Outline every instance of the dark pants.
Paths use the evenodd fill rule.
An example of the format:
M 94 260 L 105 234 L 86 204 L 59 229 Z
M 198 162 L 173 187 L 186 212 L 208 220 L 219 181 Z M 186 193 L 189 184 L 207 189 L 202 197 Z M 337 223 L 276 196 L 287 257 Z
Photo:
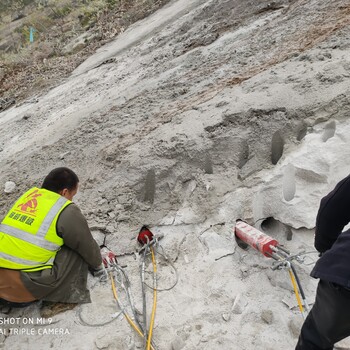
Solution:
M 0 298 L 0 306 L 4 306 L 14 308 L 21 308 L 26 307 L 37 301 L 27 302 L 20 302 L 22 303 L 15 302 L 11 302 L 4 299 Z
M 89 291 L 87 289 L 87 283 L 88 265 L 77 252 L 76 252 L 64 245 L 61 248 L 56 255 L 53 268 L 32 272 L 21 272 L 21 278 L 23 283 L 27 289 L 36 299 L 54 302 L 73 303 L 91 303 Z
M 315 302 L 302 327 L 298 342 L 296 346 L 295 350 L 332 350 L 334 344 L 350 335 L 350 290 L 344 288 L 335 284 L 326 281 L 320 280 L 318 285 Z

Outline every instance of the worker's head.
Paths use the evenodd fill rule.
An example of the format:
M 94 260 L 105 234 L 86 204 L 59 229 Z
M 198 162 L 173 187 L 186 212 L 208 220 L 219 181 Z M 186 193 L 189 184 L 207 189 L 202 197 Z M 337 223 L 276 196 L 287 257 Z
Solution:
M 55 192 L 68 199 L 72 200 L 75 194 L 77 193 L 79 180 L 77 175 L 70 169 L 65 167 L 60 167 L 54 169 L 46 176 L 42 185 L 42 188 L 51 191 Z

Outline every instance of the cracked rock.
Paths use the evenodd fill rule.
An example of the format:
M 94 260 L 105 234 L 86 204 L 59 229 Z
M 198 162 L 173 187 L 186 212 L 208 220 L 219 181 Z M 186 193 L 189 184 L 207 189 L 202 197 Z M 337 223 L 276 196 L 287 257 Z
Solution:
M 248 300 L 241 294 L 238 294 L 235 299 L 232 308 L 232 312 L 235 314 L 242 314 L 245 308 L 248 304 Z

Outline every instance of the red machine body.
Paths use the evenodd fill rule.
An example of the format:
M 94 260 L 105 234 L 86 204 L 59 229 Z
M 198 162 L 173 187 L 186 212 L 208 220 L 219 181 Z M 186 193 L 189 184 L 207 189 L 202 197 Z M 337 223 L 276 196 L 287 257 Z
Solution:
M 278 245 L 278 242 L 274 239 L 255 228 L 242 221 L 237 221 L 235 228 L 235 235 L 240 239 L 255 249 L 261 252 L 264 256 L 271 257 L 272 252 L 271 246 L 274 247 Z
M 153 237 L 153 234 L 147 226 L 143 226 L 140 231 L 137 238 L 138 242 L 142 245 L 147 244 L 147 243 L 152 241 Z

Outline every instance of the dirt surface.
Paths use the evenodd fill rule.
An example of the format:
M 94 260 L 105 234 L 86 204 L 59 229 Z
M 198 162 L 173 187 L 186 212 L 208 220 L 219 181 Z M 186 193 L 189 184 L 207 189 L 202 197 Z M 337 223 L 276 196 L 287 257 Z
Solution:
M 26 1 L 27 5 L 16 11 L 12 10 L 10 5 L 2 5 L 8 10 L 1 13 L 0 22 L 0 56 L 2 61 L 0 65 L 0 111 L 4 110 L 15 104 L 19 104 L 25 101 L 35 101 L 38 95 L 45 93 L 53 87 L 58 85 L 81 63 L 99 48 L 109 42 L 117 35 L 123 32 L 132 24 L 154 12 L 170 0 L 132 0 L 127 2 L 121 1 L 80 1 L 66 2 L 62 0 L 57 2 L 41 1 Z M 29 42 L 29 27 L 34 28 L 33 43 Z
M 311 0 L 251 1 L 179 0 L 170 2 L 157 12 L 132 26 L 81 64 L 66 81 L 33 101 L 11 108 L 0 114 L 0 124 L 3 135 L 0 144 L 1 184 L 12 180 L 16 185 L 15 191 L 0 197 L 0 210 L 3 215 L 12 201 L 29 186 L 39 185 L 50 169 L 62 165 L 70 167 L 78 173 L 82 184 L 76 201 L 86 216 L 95 237 L 100 243 L 106 233 L 108 245 L 118 254 L 130 277 L 137 309 L 141 310 L 138 255 L 133 255 L 137 248 L 135 237 L 142 224 L 148 224 L 156 234 L 165 234 L 161 242 L 168 260 L 159 255 L 159 289 L 168 289 L 159 293 L 154 340 L 157 349 L 259 349 L 294 348 L 302 322 L 287 271 L 271 271 L 271 261 L 251 249 L 246 251 L 238 247 L 231 232 L 238 217 L 263 229 L 294 252 L 310 251 L 304 263 L 297 267 L 308 301 L 312 304 L 317 282 L 308 276 L 317 256 L 313 250 L 313 231 L 319 200 L 350 170 L 347 165 L 349 142 L 348 134 L 350 54 L 349 1 Z M 3 341 L 6 349 L 34 348 L 39 349 L 67 347 L 71 349 L 136 349 L 144 347 L 142 341 L 122 317 L 103 327 L 88 327 L 79 320 L 79 311 L 87 323 L 102 323 L 117 311 L 109 284 L 101 285 L 90 279 L 93 303 L 54 317 L 58 327 L 70 330 L 70 335 L 10 335 Z M 36 315 L 37 307 L 18 311 L 16 315 Z M 148 291 L 149 311 L 152 304 L 152 292 Z M 147 274 L 148 282 L 152 283 L 151 274 Z M 338 348 L 350 349 L 345 343 Z M 153 267 L 148 259 L 148 272 Z

